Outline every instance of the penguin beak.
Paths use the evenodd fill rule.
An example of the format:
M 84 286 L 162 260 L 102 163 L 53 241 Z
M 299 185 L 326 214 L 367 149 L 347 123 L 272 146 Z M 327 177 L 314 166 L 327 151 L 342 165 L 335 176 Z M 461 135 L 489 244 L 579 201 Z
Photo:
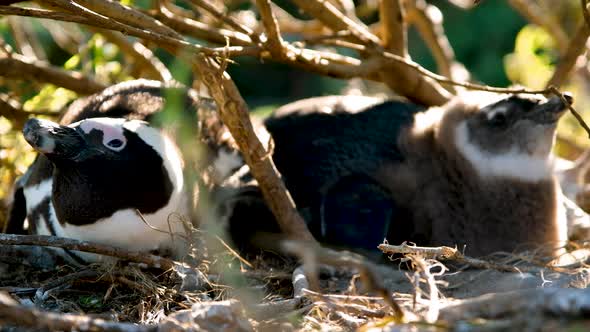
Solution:
M 548 125 L 556 123 L 560 118 L 568 109 L 569 105 L 573 104 L 573 98 L 570 93 L 565 93 L 563 99 L 558 96 L 554 96 L 549 99 L 545 102 L 534 107 L 531 111 L 527 113 L 526 117 L 531 120 L 540 124 Z
M 23 134 L 25 139 L 34 149 L 50 158 L 55 157 L 63 159 L 74 159 L 84 147 L 85 142 L 81 135 L 73 128 L 62 126 L 51 121 L 32 118 L 25 122 L 23 129 Z

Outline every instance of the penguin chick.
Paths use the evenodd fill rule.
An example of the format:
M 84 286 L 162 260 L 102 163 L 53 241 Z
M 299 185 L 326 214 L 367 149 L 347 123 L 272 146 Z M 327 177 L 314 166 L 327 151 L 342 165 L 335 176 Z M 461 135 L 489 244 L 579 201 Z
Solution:
M 181 98 L 179 106 L 195 117 L 200 102 L 189 90 L 177 87 L 167 87 L 156 81 L 137 80 L 123 83 L 108 88 L 102 92 L 74 102 L 58 124 L 47 120 L 31 119 L 26 122 L 23 131 L 24 138 L 39 154 L 27 172 L 17 183 L 15 201 L 9 222 L 15 232 L 26 216 L 30 234 L 53 235 L 97 242 L 133 250 L 144 251 L 160 249 L 171 250 L 175 256 L 184 255 L 186 245 L 178 235 L 173 240 L 168 231 L 182 232 L 182 223 L 169 218 L 174 214 L 188 216 L 189 204 L 183 173 L 184 161 L 174 140 L 162 129 L 155 126 L 155 115 L 163 109 L 165 103 L 164 94 L 176 91 Z M 100 256 L 74 251 L 65 251 L 65 258 L 78 262 L 100 260 Z
M 526 95 L 494 96 L 495 100 L 476 94 L 477 98 L 458 97 L 442 107 L 424 109 L 414 104 L 396 101 L 378 103 L 360 110 L 341 107 L 330 112 L 318 111 L 321 100 L 312 98 L 294 107 L 290 105 L 280 108 L 265 124 L 275 143 L 273 158 L 299 209 L 305 217 L 311 231 L 319 239 L 335 245 L 372 250 L 385 238 L 392 243 L 411 241 L 421 245 L 465 246 L 467 255 L 480 256 L 499 251 L 512 251 L 544 245 L 556 248 L 567 240 L 566 222 L 558 202 L 558 185 L 553 177 L 551 152 L 557 121 L 568 107 L 558 97 L 548 99 Z M 357 97 L 341 96 L 339 105 L 351 105 Z

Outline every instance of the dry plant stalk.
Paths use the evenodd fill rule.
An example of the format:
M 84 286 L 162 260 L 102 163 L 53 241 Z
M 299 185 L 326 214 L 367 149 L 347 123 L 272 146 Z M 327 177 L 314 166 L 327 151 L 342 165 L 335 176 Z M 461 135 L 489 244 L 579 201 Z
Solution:
M 461 264 L 465 264 L 475 268 L 490 269 L 507 272 L 522 272 L 527 270 L 508 265 L 497 264 L 463 255 L 458 249 L 445 246 L 435 247 L 423 247 L 410 245 L 403 243 L 400 245 L 392 245 L 385 243 L 378 245 L 378 248 L 384 253 L 390 255 L 396 254 L 413 255 L 419 255 L 428 258 L 445 261 L 455 261 Z
M 130 251 L 123 249 L 114 247 L 107 245 L 72 239 L 52 236 L 40 235 L 27 235 L 5 234 L 0 234 L 0 245 L 6 245 L 17 246 L 21 245 L 44 246 L 80 251 L 102 255 L 113 257 L 136 263 L 143 263 L 149 267 L 160 268 L 166 270 L 175 268 L 180 266 L 184 268 L 182 264 L 166 258 L 147 253 Z

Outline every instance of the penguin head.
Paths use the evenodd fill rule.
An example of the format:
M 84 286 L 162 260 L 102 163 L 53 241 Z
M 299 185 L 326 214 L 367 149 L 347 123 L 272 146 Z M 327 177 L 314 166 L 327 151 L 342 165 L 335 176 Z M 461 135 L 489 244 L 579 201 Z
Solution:
M 481 176 L 496 176 L 535 181 L 551 177 L 551 151 L 555 138 L 555 132 L 558 120 L 565 112 L 573 99 L 568 94 L 565 101 L 558 97 L 545 98 L 540 96 L 526 95 L 502 96 L 491 102 L 484 102 L 480 99 L 471 104 L 460 101 L 451 102 L 442 118 L 439 130 L 443 139 L 455 144 L 449 144 L 465 158 Z
M 31 119 L 26 122 L 23 131 L 24 137 L 31 146 L 50 160 L 54 166 L 53 201 L 59 218 L 73 224 L 87 224 L 108 216 L 121 209 L 137 209 L 143 213 L 151 213 L 166 205 L 173 193 L 181 191 L 183 186 L 182 159 L 174 143 L 162 132 L 143 121 L 118 118 L 89 118 L 66 126 L 45 120 Z

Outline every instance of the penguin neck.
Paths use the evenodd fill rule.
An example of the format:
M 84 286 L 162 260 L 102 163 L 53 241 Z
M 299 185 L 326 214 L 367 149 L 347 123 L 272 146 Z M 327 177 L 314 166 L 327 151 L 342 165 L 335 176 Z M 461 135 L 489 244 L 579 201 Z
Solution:
M 400 137 L 400 146 L 406 159 L 402 165 L 386 165 L 379 174 L 390 189 L 395 201 L 410 206 L 413 216 L 413 224 L 417 226 L 416 233 L 424 232 L 431 241 L 430 245 L 466 246 L 466 254 L 474 256 L 480 256 L 499 251 L 511 251 L 536 247 L 545 243 L 557 247 L 566 241 L 566 229 L 557 195 L 559 188 L 552 175 L 533 181 L 524 180 L 511 177 L 487 175 L 483 177 L 453 144 L 453 140 L 444 139 L 436 136 L 436 128 L 432 126 L 416 135 L 415 131 L 408 130 L 405 136 Z
M 437 148 L 436 157 L 430 162 L 433 172 L 439 174 L 440 180 L 431 185 L 431 190 L 441 197 L 447 197 L 446 204 L 447 222 L 441 224 L 433 220 L 433 240 L 440 234 L 448 233 L 448 238 L 441 238 L 440 242 L 451 244 L 461 241 L 467 246 L 466 253 L 475 256 L 487 255 L 495 251 L 504 251 L 511 252 L 515 250 L 538 249 L 542 244 L 544 248 L 556 248 L 563 245 L 567 239 L 565 221 L 559 208 L 558 192 L 559 187 L 551 171 L 550 164 L 544 159 L 532 164 L 532 168 L 523 167 L 533 160 L 525 160 L 499 157 L 491 161 L 489 165 L 476 164 L 459 149 L 463 147 L 446 144 Z M 547 254 L 556 254 L 557 250 L 548 250 Z M 447 230 L 437 229 L 438 226 L 447 228 Z

